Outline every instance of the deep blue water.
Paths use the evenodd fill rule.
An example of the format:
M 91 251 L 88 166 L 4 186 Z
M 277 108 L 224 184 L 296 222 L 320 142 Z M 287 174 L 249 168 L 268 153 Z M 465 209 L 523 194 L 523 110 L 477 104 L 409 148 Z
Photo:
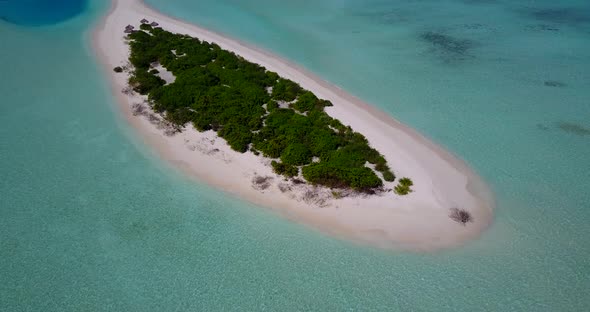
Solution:
M 188 179 L 157 159 L 118 116 L 118 110 L 84 33 L 108 8 L 107 2 L 92 0 L 82 6 L 41 8 L 43 3 L 16 6 L 16 2 L 0 2 L 0 12 L 15 23 L 0 21 L 0 96 L 0 311 L 130 311 L 305 310 L 328 311 L 353 310 L 398 311 L 586 311 L 590 303 L 590 161 L 590 4 L 586 1 L 482 1 L 460 0 L 430 1 L 334 0 L 283 2 L 264 0 L 148 0 L 150 4 L 167 13 L 263 47 L 301 65 L 416 128 L 469 162 L 493 188 L 498 201 L 495 222 L 482 238 L 457 249 L 429 255 L 377 250 L 333 239 Z
M 87 4 L 87 0 L 2 0 L 0 3 L 0 19 L 10 23 L 21 25 L 31 26 L 50 25 L 65 21 L 76 16 L 84 11 Z

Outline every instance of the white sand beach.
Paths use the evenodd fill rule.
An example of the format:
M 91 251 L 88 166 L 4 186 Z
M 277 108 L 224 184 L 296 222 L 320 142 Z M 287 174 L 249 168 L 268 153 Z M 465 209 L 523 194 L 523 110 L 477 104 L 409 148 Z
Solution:
M 337 237 L 384 248 L 398 248 L 422 251 L 428 251 L 457 246 L 477 237 L 492 223 L 494 203 L 490 191 L 475 173 L 459 159 L 393 118 L 290 62 L 255 47 L 182 21 L 168 17 L 148 7 L 139 0 L 113 0 L 111 10 L 97 26 L 93 34 L 93 44 L 100 62 L 104 65 L 104 73 L 111 79 L 113 92 L 120 103 L 121 111 L 137 132 L 138 136 L 155 149 L 161 157 L 177 166 L 182 172 L 220 188 L 243 199 L 278 212 L 283 216 Z M 114 66 L 124 66 L 127 62 L 129 51 L 123 31 L 126 25 L 131 24 L 138 30 L 142 18 L 156 22 L 167 31 L 185 34 L 214 43 L 297 83 L 316 94 L 320 98 L 330 100 L 335 106 L 326 108 L 328 114 L 366 136 L 372 146 L 382 153 L 398 178 L 409 177 L 414 181 L 413 192 L 403 197 L 391 191 L 381 195 L 334 198 L 330 190 L 324 188 L 315 190 L 312 186 L 294 184 L 273 173 L 268 159 L 249 153 L 242 154 L 234 151 L 211 131 L 200 133 L 190 126 L 180 134 L 169 136 L 144 114 L 134 115 L 132 107 L 135 103 L 143 103 L 144 99 L 139 95 L 121 93 L 127 86 L 127 73 L 113 73 Z M 464 225 L 453 220 L 449 216 L 452 208 L 466 209 L 473 217 L 473 221 Z M 268 177 L 263 185 L 252 185 L 255 177 Z M 391 190 L 397 182 L 384 184 Z

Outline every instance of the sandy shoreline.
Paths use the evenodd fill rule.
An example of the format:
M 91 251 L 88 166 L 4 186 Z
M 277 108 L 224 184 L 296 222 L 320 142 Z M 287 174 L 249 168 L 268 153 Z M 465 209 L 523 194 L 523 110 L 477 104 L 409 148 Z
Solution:
M 384 113 L 291 63 L 262 50 L 193 25 L 163 15 L 147 7 L 140 0 L 114 0 L 109 12 L 94 30 L 93 41 L 97 55 L 112 83 L 113 91 L 126 118 L 146 143 L 154 147 L 160 156 L 176 165 L 184 172 L 256 204 L 271 208 L 292 219 L 336 236 L 385 248 L 400 248 L 416 250 L 432 250 L 455 246 L 477 237 L 491 223 L 493 216 L 493 199 L 487 187 L 471 169 L 451 154 L 413 130 L 403 125 Z M 315 190 L 317 197 L 309 198 L 311 188 L 287 183 L 273 173 L 266 160 L 251 153 L 242 154 L 232 151 L 223 139 L 217 138 L 213 132 L 200 133 L 192 128 L 174 136 L 166 136 L 155 124 L 140 116 L 134 116 L 131 106 L 144 100 L 138 95 L 127 96 L 120 91 L 126 87 L 126 74 L 114 74 L 112 68 L 127 63 L 128 48 L 124 41 L 123 29 L 128 23 L 137 27 L 142 18 L 158 22 L 165 30 L 191 35 L 218 45 L 298 83 L 321 98 L 332 101 L 335 106 L 327 108 L 326 112 L 366 136 L 372 146 L 382 153 L 398 177 L 409 176 L 414 182 L 414 192 L 406 197 L 388 193 L 382 196 L 333 198 L 329 190 Z M 452 207 L 466 209 L 473 215 L 474 221 L 464 226 L 448 218 Z M 272 176 L 268 188 L 261 190 L 253 187 L 252 179 L 257 176 Z M 384 185 L 391 189 L 396 183 Z

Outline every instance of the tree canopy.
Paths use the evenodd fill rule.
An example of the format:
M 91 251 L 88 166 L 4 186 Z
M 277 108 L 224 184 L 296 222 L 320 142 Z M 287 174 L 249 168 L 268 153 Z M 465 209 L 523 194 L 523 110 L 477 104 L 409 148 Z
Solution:
M 352 188 L 359 191 L 369 192 L 382 186 L 383 182 L 376 172 L 381 172 L 384 180 L 392 182 L 395 178 L 383 156 L 369 145 L 365 137 L 325 113 L 324 108 L 333 104 L 328 101 L 320 99 L 291 80 L 285 79 L 257 64 L 249 62 L 232 52 L 221 49 L 218 45 L 185 35 L 171 33 L 161 28 L 143 24 L 140 30 L 128 35 L 131 52 L 129 59 L 134 69 L 129 81 L 136 92 L 146 95 L 154 110 L 162 114 L 169 121 L 181 127 L 191 122 L 198 131 L 213 130 L 238 152 L 260 152 L 266 157 L 274 159 L 272 165 L 276 173 L 289 177 L 297 176 L 300 171 L 307 182 L 337 188 Z M 175 76 L 174 82 L 167 84 L 153 69 L 155 63 L 160 64 Z M 367 163 L 374 165 L 375 170 L 368 167 Z

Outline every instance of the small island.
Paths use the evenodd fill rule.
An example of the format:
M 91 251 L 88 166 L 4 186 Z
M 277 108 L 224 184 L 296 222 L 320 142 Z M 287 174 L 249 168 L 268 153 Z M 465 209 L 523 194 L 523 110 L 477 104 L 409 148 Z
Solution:
M 371 194 L 383 192 L 383 180 L 392 182 L 395 178 L 384 157 L 374 148 L 370 147 L 366 138 L 324 112 L 324 108 L 333 104 L 329 101 L 321 99 L 298 84 L 213 44 L 187 35 L 174 34 L 159 27 L 153 27 L 143 20 L 139 30 L 129 34 L 131 74 L 129 82 L 134 91 L 148 96 L 150 107 L 181 131 L 187 124 L 191 124 L 199 131 L 213 130 L 228 143 L 233 150 L 242 153 L 246 152 L 259 153 L 272 160 L 272 166 L 275 172 L 288 178 L 302 178 L 313 184 L 336 189 L 352 189 L 356 191 Z M 402 191 L 396 193 L 402 195 L 409 193 L 410 180 L 404 177 Z M 168 72 L 169 82 L 163 79 L 162 71 Z
M 384 248 L 398 248 L 427 251 L 456 246 L 477 237 L 492 221 L 494 202 L 489 189 L 466 164 L 430 140 L 381 111 L 296 65 L 259 48 L 159 13 L 138 0 L 113 0 L 110 12 L 96 28 L 93 41 L 98 60 L 102 63 L 123 116 L 142 142 L 180 172 L 293 220 L 333 236 Z

